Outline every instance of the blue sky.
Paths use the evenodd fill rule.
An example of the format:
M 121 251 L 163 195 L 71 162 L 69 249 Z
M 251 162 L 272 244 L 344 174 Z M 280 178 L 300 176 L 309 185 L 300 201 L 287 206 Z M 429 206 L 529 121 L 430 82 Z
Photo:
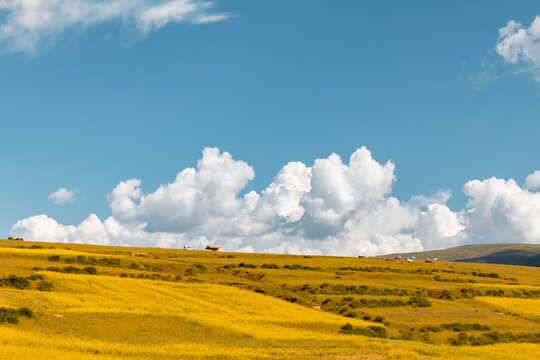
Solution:
M 430 195 L 444 188 L 453 192 L 446 205 L 457 213 L 468 201 L 461 188 L 471 179 L 513 178 L 521 185 L 527 176 L 540 168 L 540 120 L 540 89 L 529 67 L 508 63 L 496 50 L 500 30 L 512 19 L 527 27 L 540 12 L 537 1 L 492 1 L 420 2 L 415 3 L 370 1 L 215 1 L 211 13 L 227 14 L 218 21 L 201 24 L 173 21 L 154 31 L 142 32 L 114 19 L 83 26 L 73 25 L 37 40 L 32 50 L 13 50 L 13 39 L 0 41 L 0 132 L 4 138 L 0 159 L 4 173 L 0 178 L 0 233 L 7 235 L 16 221 L 43 213 L 63 224 L 78 224 L 93 212 L 102 220 L 112 214 L 106 197 L 119 182 L 133 178 L 142 179 L 141 192 L 151 193 L 161 184 L 170 183 L 183 168 L 195 166 L 204 147 L 216 147 L 253 166 L 255 177 L 239 194 L 266 189 L 280 169 L 290 161 L 300 161 L 310 167 L 314 160 L 338 153 L 345 163 L 355 150 L 365 145 L 381 165 L 390 160 L 395 164 L 394 196 L 405 202 L 415 195 Z M 75 189 L 77 201 L 57 205 L 47 197 L 60 188 Z M 0 10 L 0 25 L 9 22 L 10 9 Z

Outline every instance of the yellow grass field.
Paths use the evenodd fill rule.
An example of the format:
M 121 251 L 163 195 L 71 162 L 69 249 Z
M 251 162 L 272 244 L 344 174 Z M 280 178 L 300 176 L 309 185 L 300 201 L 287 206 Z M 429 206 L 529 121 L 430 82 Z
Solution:
M 487 297 L 480 297 L 478 300 L 485 303 L 499 308 L 503 311 L 509 311 L 522 314 L 534 316 L 540 320 L 540 299 L 517 299 L 509 298 Z
M 471 264 L 436 263 L 427 272 L 425 263 L 390 262 L 373 259 L 217 253 L 160 249 L 113 248 L 68 244 L 49 244 L 55 248 L 41 249 L 20 247 L 20 243 L 0 241 L 0 308 L 28 308 L 34 313 L 32 318 L 21 317 L 18 323 L 0 323 L 0 359 L 373 359 L 534 359 L 540 351 L 540 344 L 526 341 L 477 346 L 452 346 L 449 341 L 459 334 L 444 324 L 451 323 L 469 324 L 478 323 L 500 333 L 530 334 L 540 333 L 536 292 L 539 269 L 522 267 Z M 340 329 L 347 323 L 354 329 L 384 328 L 388 335 L 384 338 L 345 333 Z M 492 277 L 473 275 L 477 283 L 445 282 L 444 277 L 472 279 L 472 272 L 489 273 Z M 411 306 L 407 300 L 417 294 L 431 304 L 425 307 Z M 457 297 L 462 288 L 481 290 L 473 296 Z M 28 278 L 27 285 L 7 281 L 9 275 Z M 504 297 L 483 296 L 486 290 L 504 290 Z M 465 330 L 468 336 L 479 337 L 489 331 Z M 423 329 L 426 325 L 443 326 L 435 332 Z M 86 273 L 80 269 L 93 266 L 98 274 Z M 134 251 L 144 251 L 143 256 L 129 255 Z M 41 282 L 49 283 L 51 287 L 43 290 Z M 445 290 L 453 297 L 438 296 Z M 433 274 L 440 274 L 442 279 L 434 280 Z M 345 266 L 362 270 L 342 270 Z

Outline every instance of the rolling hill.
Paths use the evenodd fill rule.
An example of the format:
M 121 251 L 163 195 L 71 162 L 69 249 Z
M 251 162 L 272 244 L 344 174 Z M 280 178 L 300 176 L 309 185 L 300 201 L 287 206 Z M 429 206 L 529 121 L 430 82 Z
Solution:
M 477 245 L 468 245 L 441 250 L 407 253 L 398 253 L 386 255 L 385 256 L 393 258 L 397 256 L 408 257 L 415 257 L 419 259 L 432 258 L 437 258 L 442 261 L 467 262 L 497 264 L 518 265 L 531 266 L 540 267 L 540 244 L 479 244 Z
M 280 255 L 179 250 L 155 248 L 135 248 L 18 241 L 0 241 L 0 358 L 13 359 L 315 359 L 533 359 L 540 351 L 540 269 L 532 267 L 441 262 L 431 263 L 345 257 Z

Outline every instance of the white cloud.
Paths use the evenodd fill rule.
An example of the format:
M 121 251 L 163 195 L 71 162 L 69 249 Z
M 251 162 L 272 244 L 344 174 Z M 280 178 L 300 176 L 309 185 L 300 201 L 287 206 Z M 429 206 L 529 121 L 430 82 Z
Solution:
M 195 24 L 202 24 L 220 21 L 227 18 L 228 14 L 212 12 L 213 2 L 200 0 L 46 0 L 0 0 L 0 41 L 9 51 L 18 52 L 32 52 L 41 42 L 53 40 L 57 36 L 67 31 L 85 29 L 96 25 L 114 21 L 120 22 L 129 28 L 133 28 L 144 34 L 162 28 L 171 23 L 185 22 Z
M 453 213 L 448 207 L 443 204 L 437 203 L 428 204 L 426 211 L 421 212 L 415 227 L 415 236 L 422 240 L 424 250 L 430 250 L 456 246 L 460 244 L 461 239 L 457 235 L 466 228 L 463 225 L 463 220 L 460 213 Z
M 30 240 L 92 243 L 118 245 L 203 248 L 208 243 L 221 244 L 226 250 L 284 253 L 327 254 L 375 254 L 443 248 L 474 242 L 519 242 L 540 243 L 540 194 L 520 187 L 512 180 L 491 179 L 469 181 L 463 188 L 470 200 L 465 209 L 454 213 L 445 204 L 450 196 L 450 191 L 440 191 L 431 196 L 417 196 L 404 203 L 391 195 L 395 179 L 393 162 L 381 164 L 374 160 L 369 150 L 363 147 L 353 153 L 347 164 L 336 154 L 315 161 L 311 167 L 297 161 L 288 163 L 278 173 L 268 187 L 259 193 L 253 191 L 240 195 L 255 175 L 252 167 L 215 148 L 205 148 L 196 168 L 183 169 L 171 183 L 162 185 L 153 192 L 145 194 L 140 190 L 141 180 L 135 179 L 120 182 L 107 197 L 113 214 L 103 222 L 92 214 L 78 226 L 64 226 L 43 214 L 18 221 L 11 230 L 12 235 Z M 526 183 L 533 187 L 537 175 L 533 174 Z
M 477 243 L 519 242 L 532 243 L 540 243 L 540 205 L 540 193 L 528 191 L 522 188 L 512 179 L 508 180 L 493 178 L 481 181 L 477 180 L 470 181 L 464 185 L 464 192 L 470 199 L 466 209 L 462 211 L 466 224 L 466 237 Z
M 56 204 L 63 204 L 68 202 L 72 202 L 76 200 L 75 195 L 76 190 L 69 190 L 65 188 L 61 188 L 56 191 L 56 192 L 49 194 L 48 199 L 52 201 Z
M 206 148 L 203 152 L 203 157 L 198 163 L 197 169 L 187 168 L 180 172 L 173 183 L 160 186 L 154 193 L 143 195 L 139 188 L 140 180 L 132 179 L 121 183 L 114 188 L 108 199 L 114 216 L 125 222 L 132 223 L 148 223 L 147 230 L 152 231 L 183 232 L 204 232 L 211 231 L 214 226 L 222 227 L 235 220 L 242 212 L 246 202 L 236 196 L 255 175 L 252 167 L 242 161 L 235 161 L 229 153 L 220 153 L 217 148 Z
M 496 49 L 497 53 L 504 58 L 507 63 L 514 64 L 522 64 L 526 69 L 532 73 L 536 81 L 540 83 L 540 17 L 537 16 L 528 28 L 523 27 L 523 25 L 513 20 L 509 21 L 507 25 L 499 30 L 499 37 Z
M 434 194 L 427 197 L 424 195 L 417 195 L 413 196 L 409 202 L 409 204 L 420 207 L 426 207 L 430 204 L 445 204 L 450 199 L 451 195 L 451 190 L 439 190 Z
M 540 187 L 540 171 L 536 170 L 534 173 L 527 176 L 524 186 L 525 189 L 534 190 Z

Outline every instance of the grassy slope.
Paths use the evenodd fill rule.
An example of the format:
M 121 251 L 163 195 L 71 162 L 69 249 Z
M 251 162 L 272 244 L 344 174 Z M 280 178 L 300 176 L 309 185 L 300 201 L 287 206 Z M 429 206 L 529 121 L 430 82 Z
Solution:
M 4 346 L 0 351 L 0 358 L 34 358 L 39 354 L 48 358 L 248 358 L 343 358 L 417 358 L 421 357 L 507 359 L 533 358 L 540 349 L 538 344 L 502 344 L 480 347 L 447 347 L 448 339 L 456 337 L 456 332 L 448 330 L 433 333 L 420 331 L 423 326 L 456 322 L 479 323 L 499 332 L 526 333 L 539 332 L 540 314 L 531 310 L 539 308 L 540 302 L 534 294 L 539 293 L 540 269 L 527 267 L 439 262 L 431 264 L 358 258 L 222 253 L 160 249 L 140 249 L 69 244 L 53 244 L 0 241 L 0 275 L 29 276 L 38 272 L 53 284 L 53 292 L 36 291 L 37 281 L 32 281 L 29 288 L 22 290 L 5 287 L 0 288 L 0 306 L 16 307 L 29 306 L 36 314 L 36 318 L 23 320 L 17 325 L 0 325 Z M 353 306 L 363 299 L 406 301 L 417 292 L 432 303 L 430 307 L 399 306 L 370 308 Z M 375 325 L 385 327 L 392 341 L 338 333 L 345 322 L 360 327 Z M 53 267 L 86 267 L 90 255 L 98 259 L 119 259 L 99 262 L 108 266 L 95 265 L 99 275 L 66 274 L 34 269 Z M 505 297 L 463 296 L 461 289 L 504 291 Z M 364 285 L 370 292 L 387 293 L 382 295 L 350 293 L 353 286 Z M 363 321 L 368 315 L 372 321 L 377 316 L 384 317 L 385 325 Z M 60 261 L 47 260 L 52 255 L 60 255 Z M 132 251 L 146 252 L 141 256 L 131 256 Z M 468 331 L 469 335 L 482 335 L 480 331 Z M 498 277 L 478 276 L 490 273 Z
M 392 258 L 399 255 L 405 257 L 410 257 L 414 256 L 419 259 L 432 258 L 439 258 L 439 260 L 448 261 L 487 263 L 515 265 L 535 266 L 540 267 L 540 244 L 480 244 L 478 245 L 468 245 L 448 249 L 410 253 L 399 253 L 387 255 Z

